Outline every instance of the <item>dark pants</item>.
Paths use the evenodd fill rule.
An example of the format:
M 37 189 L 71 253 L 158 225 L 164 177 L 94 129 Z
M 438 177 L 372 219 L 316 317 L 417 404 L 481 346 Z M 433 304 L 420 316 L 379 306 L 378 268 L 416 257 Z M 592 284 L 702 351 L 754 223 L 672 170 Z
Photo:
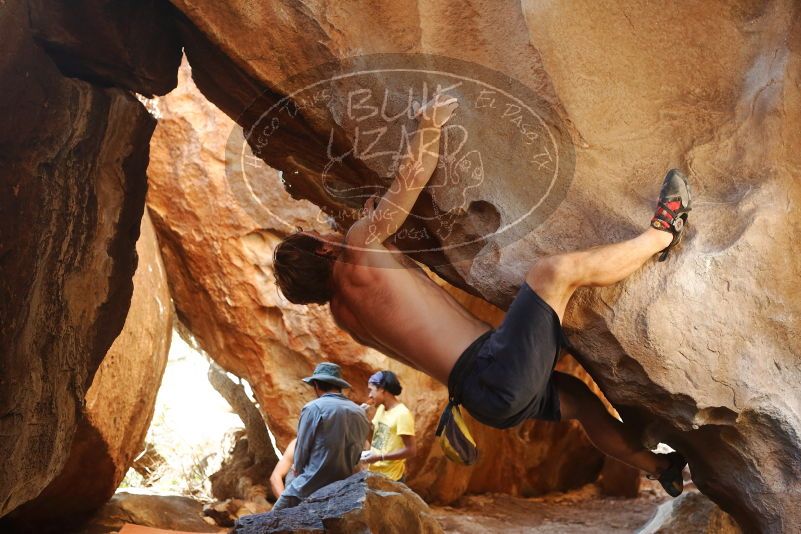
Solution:
M 498 329 L 488 331 L 473 342 L 462 354 L 451 372 L 448 385 L 451 398 L 466 408 L 475 419 L 484 424 L 496 428 L 507 428 L 515 426 L 530 418 L 557 421 L 561 418 L 558 393 L 552 375 L 560 347 L 566 345 L 557 313 L 524 282 Z

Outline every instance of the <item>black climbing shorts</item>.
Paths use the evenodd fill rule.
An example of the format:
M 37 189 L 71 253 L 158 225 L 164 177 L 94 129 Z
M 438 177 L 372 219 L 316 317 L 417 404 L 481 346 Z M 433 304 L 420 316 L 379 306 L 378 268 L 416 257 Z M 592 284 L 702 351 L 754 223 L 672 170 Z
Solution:
M 475 419 L 486 425 L 497 428 L 507 428 L 515 426 L 530 418 L 557 422 L 561 418 L 558 394 L 552 376 L 560 348 L 566 344 L 557 313 L 524 282 L 497 330 L 490 330 L 478 338 L 463 352 L 450 374 L 448 386 L 450 397 L 454 403 L 463 405 Z

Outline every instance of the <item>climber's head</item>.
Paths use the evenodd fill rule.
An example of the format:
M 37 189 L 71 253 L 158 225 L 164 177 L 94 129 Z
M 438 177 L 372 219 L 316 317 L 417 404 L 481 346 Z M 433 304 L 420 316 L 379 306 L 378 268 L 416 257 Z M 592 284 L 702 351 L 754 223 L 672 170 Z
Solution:
M 333 266 L 341 250 L 342 245 L 334 235 L 323 235 L 315 231 L 304 231 L 300 230 L 282 240 L 274 251 L 274 271 L 277 285 L 283 295 L 291 302 L 297 304 L 308 304 L 312 303 L 323 304 L 329 302 L 332 294 L 332 286 L 331 281 Z

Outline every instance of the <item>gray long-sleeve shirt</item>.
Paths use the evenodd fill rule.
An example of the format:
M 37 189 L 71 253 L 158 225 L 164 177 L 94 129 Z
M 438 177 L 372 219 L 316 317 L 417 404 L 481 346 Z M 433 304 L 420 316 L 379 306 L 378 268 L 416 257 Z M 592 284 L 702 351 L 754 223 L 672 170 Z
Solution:
M 352 475 L 357 465 L 371 426 L 362 409 L 343 395 L 336 393 L 327 393 L 305 405 L 300 415 L 294 459 L 294 468 L 297 476 L 286 488 L 284 494 L 304 499 L 319 488 Z

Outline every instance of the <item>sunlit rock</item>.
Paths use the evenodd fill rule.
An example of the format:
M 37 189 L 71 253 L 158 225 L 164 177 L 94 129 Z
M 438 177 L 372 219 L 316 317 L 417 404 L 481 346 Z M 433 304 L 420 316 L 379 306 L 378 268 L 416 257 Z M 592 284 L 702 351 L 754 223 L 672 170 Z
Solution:
M 732 518 L 720 509 L 705 496 L 697 492 L 689 492 L 673 500 L 665 502 L 660 506 L 647 524 L 637 531 L 637 534 L 683 534 L 689 532 L 701 534 L 738 534 L 742 532 Z

